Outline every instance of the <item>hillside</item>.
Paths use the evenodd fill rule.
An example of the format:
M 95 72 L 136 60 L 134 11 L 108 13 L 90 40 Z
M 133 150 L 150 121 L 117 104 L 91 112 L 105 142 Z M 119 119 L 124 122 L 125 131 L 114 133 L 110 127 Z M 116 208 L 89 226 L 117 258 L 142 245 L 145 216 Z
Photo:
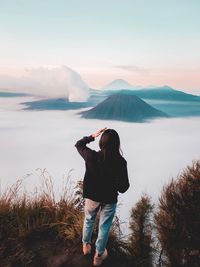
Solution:
M 98 218 L 96 222 L 92 238 L 92 251 L 91 256 L 83 256 L 82 252 L 81 235 L 82 234 L 84 201 L 82 197 L 82 184 L 80 181 L 71 193 L 69 187 L 63 186 L 61 193 L 60 198 L 56 200 L 55 195 L 54 181 L 44 173 L 45 169 L 40 171 L 44 180 L 40 189 L 35 188 L 37 194 L 32 192 L 20 192 L 21 183 L 25 180 L 19 180 L 12 186 L 7 189 L 0 192 L 0 267 L 92 267 L 93 258 L 98 229 Z M 143 195 L 134 205 L 131 211 L 129 224 L 130 234 L 125 237 L 121 231 L 119 218 L 116 216 L 112 226 L 107 246 L 109 256 L 101 266 L 104 267 L 112 267 L 165 266 L 177 266 L 200 267 L 200 204 L 200 161 L 194 161 L 192 165 L 187 167 L 177 178 L 171 180 L 162 190 L 156 210 L 153 209 L 154 205 L 148 195 Z M 158 229 L 153 234 L 152 229 Z M 152 220 L 153 216 L 156 220 Z
M 82 252 L 82 244 L 81 240 L 83 219 L 83 208 L 82 187 L 80 182 L 71 192 L 67 184 L 61 189 L 61 193 L 57 201 L 55 198 L 55 193 L 57 189 L 54 188 L 54 182 L 48 174 L 44 168 L 41 172 L 42 187 L 37 188 L 36 193 L 21 193 L 21 186 L 24 180 L 19 180 L 13 185 L 7 188 L 4 192 L 0 192 L 0 267 L 88 267 L 92 266 L 95 247 L 95 242 L 97 235 L 97 223 L 92 237 L 92 254 L 89 256 L 84 256 Z M 108 267 L 112 266 L 121 267 L 133 267 L 129 264 L 128 253 L 125 249 L 126 244 L 120 233 L 121 232 L 117 220 L 114 220 L 107 247 L 110 255 L 101 267 Z
M 87 107 L 90 105 L 86 102 L 70 102 L 66 99 L 62 98 L 58 98 L 56 99 L 44 99 L 33 101 L 22 102 L 21 104 L 25 105 L 25 110 L 68 110 L 77 109 Z
M 135 90 L 134 93 L 137 96 L 144 99 L 166 100 L 175 101 L 200 101 L 200 97 L 195 95 L 176 90 L 168 86 L 162 86 L 164 87 L 150 88 L 138 90 Z
M 0 97 L 15 97 L 26 96 L 30 96 L 30 94 L 23 93 L 17 92 L 2 91 L 0 91 Z
M 161 111 L 154 108 L 136 96 L 129 94 L 113 94 L 93 108 L 89 110 L 85 111 L 79 113 L 85 118 L 99 119 L 112 120 L 118 120 L 132 122 L 141 122 L 157 117 L 167 117 L 167 114 Z

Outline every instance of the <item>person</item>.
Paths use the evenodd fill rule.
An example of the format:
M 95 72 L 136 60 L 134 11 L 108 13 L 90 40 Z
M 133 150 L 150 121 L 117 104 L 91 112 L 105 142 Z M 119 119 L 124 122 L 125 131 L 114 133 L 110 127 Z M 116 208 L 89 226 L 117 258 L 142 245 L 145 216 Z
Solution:
M 99 266 L 108 256 L 108 252 L 106 248 L 107 240 L 108 242 L 109 233 L 116 210 L 116 208 L 118 197 L 118 192 L 123 193 L 127 191 L 130 185 L 129 182 L 127 167 L 127 162 L 123 156 L 121 155 L 120 140 L 118 133 L 113 129 L 103 128 L 92 134 L 84 137 L 76 142 L 75 146 L 79 153 L 84 158 L 86 169 L 83 182 L 83 196 L 85 200 L 84 213 L 84 219 L 82 236 L 83 250 L 83 254 L 87 255 L 91 253 L 91 240 L 96 216 L 99 211 L 98 236 L 95 245 L 96 249 L 93 261 L 94 266 Z M 89 148 L 87 144 L 95 140 L 100 134 L 101 136 L 99 143 L 100 150 L 96 151 Z

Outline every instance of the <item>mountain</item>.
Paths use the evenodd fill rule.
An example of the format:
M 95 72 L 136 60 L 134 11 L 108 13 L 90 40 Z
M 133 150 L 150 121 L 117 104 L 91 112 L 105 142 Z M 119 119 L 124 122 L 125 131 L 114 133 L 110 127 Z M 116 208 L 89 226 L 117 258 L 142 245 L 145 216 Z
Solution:
M 168 117 L 168 115 L 163 112 L 159 110 L 154 108 L 136 96 L 129 94 L 121 94 L 117 93 L 119 94 L 114 94 L 110 96 L 93 108 L 89 110 L 80 112 L 77 114 L 81 114 L 83 118 L 99 119 L 112 120 L 116 120 L 132 122 L 143 122 L 149 119 L 156 117 Z
M 26 96 L 30 96 L 30 94 L 22 93 L 18 92 L 14 92 L 0 91 L 0 97 L 15 97 Z
M 200 96 L 195 95 L 187 93 L 177 90 L 165 85 L 166 86 L 158 87 L 144 88 L 137 90 L 126 89 L 116 90 L 98 90 L 102 92 L 95 94 L 91 91 L 89 99 L 91 106 L 95 106 L 104 100 L 109 96 L 115 94 L 123 94 L 134 95 L 142 99 L 150 105 L 157 109 L 161 110 L 167 114 L 174 117 L 187 117 L 200 116 Z
M 114 80 L 108 84 L 103 87 L 102 89 L 105 90 L 105 89 L 109 90 L 113 90 L 128 89 L 132 89 L 136 88 L 134 86 L 130 84 L 126 81 L 122 79 L 118 79 Z

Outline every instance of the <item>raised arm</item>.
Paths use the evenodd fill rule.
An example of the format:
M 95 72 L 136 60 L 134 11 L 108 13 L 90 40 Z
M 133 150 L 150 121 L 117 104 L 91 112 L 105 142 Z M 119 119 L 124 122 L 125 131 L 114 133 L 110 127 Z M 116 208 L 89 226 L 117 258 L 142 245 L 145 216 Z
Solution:
M 75 146 L 80 154 L 84 159 L 86 162 L 91 154 L 96 152 L 85 145 L 95 140 L 96 136 L 97 137 L 107 129 L 107 127 L 106 127 L 104 128 L 103 128 L 92 134 L 88 136 L 85 136 L 81 139 L 76 142 Z
M 75 146 L 77 149 L 79 153 L 84 159 L 86 162 L 89 157 L 94 151 L 85 145 L 95 140 L 95 138 L 91 135 L 89 136 L 85 136 L 81 139 L 76 142 Z

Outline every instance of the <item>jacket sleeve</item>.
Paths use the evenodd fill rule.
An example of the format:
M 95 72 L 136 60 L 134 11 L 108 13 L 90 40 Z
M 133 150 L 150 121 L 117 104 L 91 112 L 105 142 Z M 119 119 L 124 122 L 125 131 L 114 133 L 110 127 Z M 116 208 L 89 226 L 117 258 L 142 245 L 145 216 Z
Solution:
M 124 159 L 120 173 L 120 175 L 118 185 L 118 191 L 121 193 L 123 193 L 127 191 L 130 186 L 129 181 L 128 174 L 127 165 L 127 161 L 125 160 Z
M 77 149 L 79 153 L 83 158 L 86 162 L 90 156 L 94 151 L 85 145 L 95 140 L 95 138 L 91 135 L 89 136 L 85 136 L 81 139 L 76 142 L 75 146 Z

